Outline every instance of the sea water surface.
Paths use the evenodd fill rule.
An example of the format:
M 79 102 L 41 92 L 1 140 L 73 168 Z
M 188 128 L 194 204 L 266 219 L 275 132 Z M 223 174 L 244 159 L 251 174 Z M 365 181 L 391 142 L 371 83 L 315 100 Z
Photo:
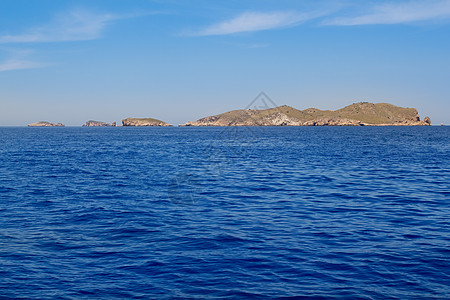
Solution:
M 0 132 L 0 298 L 45 299 L 186 299 L 307 298 L 401 299 L 450 298 L 450 127 L 395 127 L 131 128 L 3 128 Z

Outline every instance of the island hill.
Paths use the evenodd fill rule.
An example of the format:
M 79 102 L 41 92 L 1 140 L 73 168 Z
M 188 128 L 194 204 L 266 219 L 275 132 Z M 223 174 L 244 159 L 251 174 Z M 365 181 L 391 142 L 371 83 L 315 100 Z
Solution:
M 206 117 L 193 122 L 188 122 L 182 126 L 424 126 L 431 125 L 431 121 L 428 116 L 421 122 L 418 112 L 415 108 L 404 108 L 385 103 L 378 103 L 360 102 L 345 107 L 336 111 L 311 108 L 303 110 L 298 110 L 292 107 L 286 105 L 278 107 L 261 110 L 250 109 L 229 111 L 218 115 Z

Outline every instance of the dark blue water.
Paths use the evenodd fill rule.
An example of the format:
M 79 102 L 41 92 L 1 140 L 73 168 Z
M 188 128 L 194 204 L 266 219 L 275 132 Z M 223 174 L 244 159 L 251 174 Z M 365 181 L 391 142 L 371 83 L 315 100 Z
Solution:
M 64 299 L 233 298 L 319 298 L 403 299 L 450 298 L 450 127 L 392 127 L 208 128 L 120 128 L 0 128 L 0 298 Z

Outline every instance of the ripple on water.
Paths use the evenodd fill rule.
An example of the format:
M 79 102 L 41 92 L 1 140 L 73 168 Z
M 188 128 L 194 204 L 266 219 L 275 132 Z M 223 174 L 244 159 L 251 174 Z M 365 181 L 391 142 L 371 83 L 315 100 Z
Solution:
M 450 178 L 449 128 L 263 128 L 256 134 L 226 134 L 219 128 L 119 128 L 66 128 L 58 130 L 19 128 L 0 128 L 0 285 L 0 298 L 60 298 L 91 299 L 158 298 L 177 299 L 200 298 L 322 299 L 337 298 L 380 299 L 391 298 L 405 299 L 450 298 L 450 265 L 449 210 Z

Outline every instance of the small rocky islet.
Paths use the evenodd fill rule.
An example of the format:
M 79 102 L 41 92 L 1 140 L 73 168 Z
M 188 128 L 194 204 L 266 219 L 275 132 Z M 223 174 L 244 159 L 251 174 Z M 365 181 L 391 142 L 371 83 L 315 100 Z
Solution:
M 61 123 L 53 123 L 46 121 L 39 121 L 34 123 L 28 124 L 28 127 L 64 127 L 65 125 Z
M 123 126 L 144 127 L 159 127 L 163 126 L 164 127 L 169 127 L 173 125 L 157 119 L 151 118 L 128 118 L 121 121 Z
M 314 108 L 310 108 L 303 110 L 298 110 L 292 107 L 285 105 L 277 107 L 259 110 L 260 109 L 251 109 L 235 110 L 212 116 L 205 117 L 198 120 L 188 122 L 178 126 L 295 126 L 427 126 L 431 125 L 431 120 L 428 116 L 421 120 L 416 108 L 405 108 L 386 103 L 379 103 L 359 102 L 334 111 L 332 110 L 322 110 Z M 122 126 L 133 127 L 168 127 L 172 125 L 163 121 L 152 118 L 134 118 L 130 117 L 122 120 Z M 82 127 L 99 127 L 116 126 L 116 122 L 111 123 L 89 120 Z M 30 127 L 59 127 L 64 125 L 60 123 L 53 123 L 42 121 L 27 125 Z
M 91 121 L 87 121 L 84 125 L 83 123 L 82 127 L 114 127 L 116 126 L 116 122 L 112 122 L 110 125 L 110 123 L 98 121 L 90 120 Z

